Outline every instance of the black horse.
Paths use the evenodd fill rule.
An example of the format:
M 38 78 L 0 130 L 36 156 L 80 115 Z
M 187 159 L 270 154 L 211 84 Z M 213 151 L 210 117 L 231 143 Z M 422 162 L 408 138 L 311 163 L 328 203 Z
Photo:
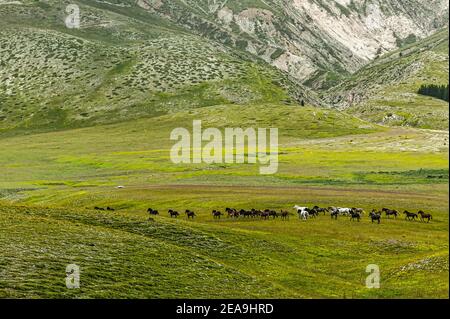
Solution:
M 350 220 L 353 221 L 356 219 L 359 222 L 361 218 L 361 213 L 353 211 L 350 212 L 351 215 Z
M 170 214 L 171 218 L 177 218 L 180 214 L 178 212 L 171 209 L 167 212 Z
M 371 218 L 373 224 L 375 220 L 376 221 L 377 221 L 379 225 L 381 222 L 381 212 L 377 212 L 373 211 L 369 214 L 370 219 Z

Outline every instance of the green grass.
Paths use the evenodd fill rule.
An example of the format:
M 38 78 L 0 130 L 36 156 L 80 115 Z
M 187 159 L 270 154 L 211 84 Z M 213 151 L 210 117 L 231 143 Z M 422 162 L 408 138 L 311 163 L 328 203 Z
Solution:
M 146 213 L 125 210 L 117 213 L 97 213 L 90 210 L 7 207 L 0 208 L 3 277 L 0 290 L 3 297 L 136 298 L 253 298 L 437 298 L 448 297 L 448 212 L 434 212 L 434 222 L 427 224 L 397 220 L 384 220 L 381 225 L 372 224 L 365 218 L 360 223 L 350 222 L 346 217 L 334 222 L 327 216 L 305 223 L 292 216 L 290 221 L 232 221 L 225 219 L 214 222 L 206 209 L 195 210 L 201 215 L 197 221 L 171 220 L 166 217 L 157 217 L 155 221 L 147 221 Z M 238 191 L 234 188 L 212 191 L 202 190 L 197 193 L 207 199 L 212 195 L 220 201 L 209 201 L 202 205 L 213 207 L 226 197 L 231 197 L 228 203 L 239 204 L 245 198 L 261 199 L 260 206 L 268 195 L 257 190 Z M 77 263 L 82 270 L 80 291 L 67 290 L 64 285 L 65 265 Z M 364 285 L 366 265 L 375 263 L 381 267 L 381 290 L 367 290 Z M 374 191 L 373 196 L 391 205 L 401 205 L 395 194 L 381 196 Z M 408 195 L 408 199 L 431 205 L 437 198 Z M 171 205 L 186 205 L 179 196 Z M 275 198 L 278 192 L 270 191 Z
M 89 128 L 0 138 L 0 201 L 0 245 L 1 297 L 64 298 L 426 298 L 448 298 L 448 133 L 401 128 L 391 129 L 376 126 L 332 110 L 272 104 L 215 106 L 151 118 Z M 172 165 L 169 159 L 169 132 L 176 127 L 190 128 L 193 119 L 203 119 L 203 127 L 278 127 L 280 131 L 280 170 L 275 176 L 260 176 L 255 165 Z M 401 217 L 396 220 L 383 220 L 381 225 L 370 223 L 366 214 L 360 223 L 341 218 L 334 222 L 327 215 L 303 223 L 292 214 L 290 221 L 272 220 L 213 220 L 210 210 L 228 207 L 290 209 L 295 204 L 329 206 L 359 206 L 367 211 L 384 206 L 413 211 L 424 209 L 434 215 L 432 223 L 408 222 Z M 79 264 L 82 270 L 80 291 L 65 289 L 65 266 L 71 263 Z M 365 289 L 366 265 L 375 263 L 381 267 L 381 290 Z M 188 208 L 198 212 L 197 220 L 170 219 L 166 212 L 169 208 L 181 210 Z M 159 209 L 162 215 L 149 222 L 146 212 L 148 207 Z M 117 209 L 114 213 L 93 212 L 93 206 L 111 206 Z
M 340 84 L 345 62 L 305 61 L 321 69 L 309 83 L 324 81 L 332 86 L 328 98 L 354 90 L 370 98 L 343 113 L 332 109 L 297 106 L 293 101 L 300 98 L 308 104 L 320 104 L 316 94 L 293 82 L 284 74 L 243 52 L 232 49 L 232 32 L 239 36 L 236 45 L 242 50 L 250 40 L 270 40 L 265 32 L 243 36 L 237 25 L 230 24 L 233 31 L 216 34 L 214 25 L 204 28 L 200 37 L 181 28 L 190 23 L 187 11 L 208 18 L 205 1 L 166 2 L 159 13 L 168 14 L 176 24 L 135 6 L 135 1 L 112 0 L 107 3 L 80 1 L 85 27 L 76 31 L 65 28 L 60 17 L 66 4 L 57 0 L 50 4 L 26 0 L 21 4 L 0 5 L 0 40 L 2 44 L 0 78 L 0 298 L 448 298 L 448 132 L 381 126 L 372 123 L 439 129 L 448 129 L 448 104 L 413 94 L 421 83 L 437 83 L 448 76 L 448 68 L 441 67 L 448 61 L 448 33 L 442 32 L 420 42 L 384 56 Z M 170 160 L 170 132 L 177 127 L 189 128 L 199 118 L 206 127 L 279 128 L 279 172 L 271 176 L 260 175 L 258 164 L 174 165 Z M 421 209 L 433 214 L 432 223 L 408 222 L 401 217 L 372 225 L 366 214 L 360 223 L 341 218 L 335 221 L 326 216 L 304 222 L 296 218 L 292 209 L 293 205 L 359 207 L 367 210 L 384 207 L 413 211 Z M 213 220 L 211 210 L 225 207 L 291 210 L 290 220 Z M 249 6 L 274 11 L 276 28 L 296 22 L 260 0 L 229 1 L 227 5 L 237 13 Z M 81 267 L 81 290 L 70 290 L 65 287 L 65 267 L 73 262 Z M 373 263 L 381 267 L 381 290 L 370 290 L 365 287 L 366 266 Z M 167 209 L 196 211 L 196 220 L 169 219 Z M 149 206 L 163 213 L 151 221 L 146 213 Z M 116 208 L 115 212 L 101 213 L 92 209 L 96 206 Z M 319 43 L 329 54 L 342 57 L 326 43 Z M 191 31 L 200 27 L 194 20 Z M 280 55 L 280 50 L 273 52 L 272 59 Z

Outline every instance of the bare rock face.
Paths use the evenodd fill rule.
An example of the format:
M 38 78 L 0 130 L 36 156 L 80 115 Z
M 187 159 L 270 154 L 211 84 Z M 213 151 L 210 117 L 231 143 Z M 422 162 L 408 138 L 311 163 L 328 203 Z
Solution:
M 301 82 L 309 84 L 313 87 L 325 85 L 327 78 L 345 75 L 356 71 L 383 53 L 397 49 L 402 44 L 426 37 L 438 29 L 448 24 L 448 15 L 449 9 L 447 0 L 433 0 L 424 2 L 419 0 L 339 0 L 331 1 L 309 0 L 276 0 L 254 1 L 254 7 L 243 6 L 239 0 L 138 0 L 139 6 L 147 10 L 153 10 L 157 13 L 188 29 L 222 42 L 239 48 L 259 57 L 286 72 Z
M 162 1 L 160 0 L 137 0 L 136 3 L 138 6 L 146 10 L 154 9 L 158 9 L 161 7 L 162 3 Z

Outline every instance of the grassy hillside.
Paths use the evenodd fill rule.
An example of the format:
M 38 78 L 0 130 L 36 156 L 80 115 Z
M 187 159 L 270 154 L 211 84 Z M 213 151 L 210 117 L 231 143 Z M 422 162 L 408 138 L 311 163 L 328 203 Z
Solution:
M 346 109 L 352 114 L 356 114 L 362 118 L 377 123 L 394 126 L 408 126 L 433 129 L 448 129 L 448 118 L 449 106 L 447 102 L 437 99 L 417 94 L 418 90 L 422 84 L 448 84 L 448 30 L 443 30 L 420 42 L 405 47 L 400 50 L 383 56 L 358 72 L 344 82 L 322 95 L 333 105 Z
M 291 85 L 287 77 L 271 67 L 253 61 L 242 54 L 200 37 L 189 34 L 155 16 L 146 14 L 144 19 L 137 9 L 114 7 L 91 1 L 79 5 L 82 15 L 82 29 L 69 29 L 64 26 L 65 1 L 42 2 L 25 1 L 20 4 L 0 4 L 0 37 L 2 44 L 0 51 L 0 132 L 18 132 L 61 129 L 115 122 L 219 104 L 234 103 L 280 102 L 288 104 L 302 96 L 302 87 Z
M 391 220 L 377 226 L 366 221 L 352 223 L 346 220 L 332 221 L 328 216 L 306 223 L 293 218 L 289 221 L 212 221 L 206 212 L 202 213 L 203 222 L 191 222 L 160 217 L 150 222 L 144 214 L 114 213 L 97 213 L 88 210 L 11 207 L 0 207 L 0 241 L 2 248 L 0 266 L 2 277 L 0 284 L 0 297 L 67 298 L 303 298 L 423 297 L 435 298 L 448 296 L 448 215 L 436 214 L 436 221 L 429 224 Z M 365 268 L 370 263 L 378 263 L 382 270 L 382 290 L 369 290 L 365 288 Z M 69 290 L 65 288 L 65 266 L 70 263 L 77 263 L 81 269 L 81 290 Z
M 247 0 L 226 2 L 233 15 L 232 22 L 217 24 L 213 18 L 221 7 L 218 1 L 139 0 L 77 1 L 82 10 L 82 29 L 69 29 L 64 26 L 65 8 L 72 0 L 0 2 L 0 298 L 448 298 L 449 164 L 448 103 L 414 93 L 421 84 L 448 82 L 448 32 L 442 31 L 416 44 L 399 34 L 397 40 L 402 49 L 382 56 L 338 85 L 341 78 L 369 59 L 349 53 L 379 45 L 377 37 L 383 38 L 383 24 L 368 46 L 347 47 L 349 39 L 335 38 L 317 21 L 334 21 L 333 30 L 353 30 L 369 11 L 365 1 L 352 1 L 351 5 L 327 5 L 322 1 L 295 2 Z M 275 175 L 260 175 L 258 164 L 175 164 L 170 160 L 171 131 L 181 127 L 191 131 L 193 120 L 201 120 L 204 128 L 279 128 L 279 169 Z M 292 206 L 361 207 L 367 212 L 384 207 L 413 211 L 423 210 L 434 215 L 431 223 L 382 218 L 381 224 L 371 223 L 366 213 L 359 223 L 343 216 L 333 221 L 329 215 L 300 222 Z M 434 0 L 435 8 L 415 12 L 419 1 L 402 2 L 383 0 L 383 14 L 390 16 L 400 10 L 411 21 L 422 21 L 414 30 L 423 35 L 442 23 L 441 17 L 430 20 L 441 0 Z M 210 211 L 227 207 L 290 210 L 290 220 L 229 219 L 214 220 Z M 81 267 L 81 290 L 68 290 L 65 286 L 65 266 L 74 263 Z M 381 289 L 365 288 L 366 268 L 370 263 L 381 266 Z M 286 47 L 305 59 L 285 64 L 285 74 L 269 64 L 286 58 Z M 334 84 L 320 95 L 295 82 L 313 75 L 308 85 Z M 167 209 L 196 211 L 195 220 L 169 218 Z M 149 206 L 162 212 L 151 220 L 146 212 Z M 95 206 L 115 208 L 107 213 L 94 210 Z M 303 2 L 309 9 L 293 8 Z M 326 103 L 336 108 L 318 108 Z M 220 19 L 230 18 L 224 10 Z
M 1 269 L 0 297 L 58 297 L 81 298 L 111 297 L 128 298 L 194 297 L 237 298 L 371 298 L 445 298 L 448 294 L 448 134 L 407 129 L 388 129 L 375 126 L 335 111 L 279 105 L 245 106 L 234 105 L 205 108 L 153 118 L 110 125 L 0 139 L 0 168 L 3 176 L 0 183 Z M 280 171 L 275 176 L 260 176 L 255 165 L 172 165 L 169 159 L 169 132 L 176 127 L 190 127 L 193 119 L 203 119 L 204 127 L 280 127 Z M 394 207 L 400 211 L 424 209 L 435 215 L 432 223 L 408 222 L 401 217 L 396 220 L 383 220 L 381 225 L 370 223 L 366 214 L 360 223 L 341 218 L 335 221 L 326 216 L 304 222 L 299 221 L 291 208 L 294 204 L 356 206 L 369 210 L 375 207 Z M 272 220 L 213 220 L 210 211 L 227 207 L 287 209 L 292 213 L 290 221 Z M 64 287 L 65 266 L 69 263 L 79 264 L 82 270 L 80 290 L 70 291 Z M 366 265 L 377 263 L 382 270 L 382 290 L 365 289 Z M 180 210 L 193 209 L 199 215 L 193 222 L 185 219 L 170 220 L 166 212 L 169 208 Z M 147 207 L 159 209 L 162 215 L 149 222 L 146 212 Z M 93 211 L 94 206 L 113 206 L 116 212 L 100 213 Z

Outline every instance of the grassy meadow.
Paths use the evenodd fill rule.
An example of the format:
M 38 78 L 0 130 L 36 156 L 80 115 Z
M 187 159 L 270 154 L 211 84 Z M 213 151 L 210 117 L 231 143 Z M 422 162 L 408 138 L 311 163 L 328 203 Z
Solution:
M 402 128 L 388 128 L 369 123 L 333 110 L 275 104 L 215 106 L 108 125 L 0 138 L 0 274 L 0 297 L 63 298 L 416 298 L 448 298 L 448 132 Z M 279 127 L 279 172 L 274 175 L 260 175 L 256 164 L 175 165 L 170 160 L 170 131 L 177 127 L 191 128 L 193 119 L 203 119 L 203 127 Z M 372 224 L 366 214 L 360 222 L 351 222 L 346 216 L 333 221 L 328 215 L 301 222 L 291 209 L 295 204 L 303 206 L 323 206 L 360 207 L 366 210 L 385 207 L 413 211 L 421 209 L 434 214 L 431 223 L 405 221 L 403 215 L 395 220 L 383 218 L 381 225 Z M 288 210 L 292 213 L 289 220 L 227 219 L 213 220 L 211 210 L 225 207 Z M 70 290 L 65 287 L 65 266 L 72 263 L 81 266 L 81 290 Z M 365 283 L 368 264 L 378 264 L 381 271 L 381 289 L 367 289 Z M 196 211 L 196 220 L 187 220 L 183 213 L 179 219 L 170 219 L 167 209 Z M 150 206 L 162 214 L 149 220 L 146 211 Z M 95 206 L 116 208 L 115 212 L 97 212 Z

